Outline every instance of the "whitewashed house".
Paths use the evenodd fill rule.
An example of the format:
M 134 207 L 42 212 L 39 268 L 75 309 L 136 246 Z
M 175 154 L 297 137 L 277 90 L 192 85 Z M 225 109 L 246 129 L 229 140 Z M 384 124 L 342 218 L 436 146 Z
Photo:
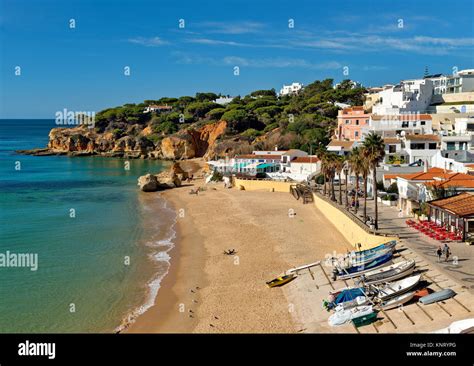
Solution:
M 372 107 L 372 113 L 379 115 L 386 115 L 406 113 L 409 112 L 414 113 L 420 113 L 425 112 L 430 104 L 433 93 L 433 82 L 429 79 L 413 79 L 402 81 L 397 85 L 379 92 L 377 102 Z
M 299 93 L 303 88 L 303 84 L 296 82 L 294 82 L 290 85 L 283 85 L 283 86 L 280 90 L 279 96 L 291 95 L 295 95 Z

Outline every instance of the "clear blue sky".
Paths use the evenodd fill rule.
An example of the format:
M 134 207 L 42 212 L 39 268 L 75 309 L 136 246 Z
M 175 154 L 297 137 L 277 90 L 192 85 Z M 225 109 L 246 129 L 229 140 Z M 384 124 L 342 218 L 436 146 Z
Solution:
M 427 1 L 350 0 L 312 1 L 287 0 L 259 1 L 190 1 L 186 0 L 164 1 L 104 1 L 0 0 L 0 118 L 54 118 L 54 113 L 65 108 L 72 111 L 98 111 L 107 107 L 168 96 L 194 95 L 197 91 L 210 91 L 233 95 L 244 95 L 255 89 L 272 88 L 279 89 L 283 83 L 297 81 L 306 84 L 318 79 L 330 77 L 338 81 L 344 78 L 343 67 L 349 66 L 349 78 L 373 86 L 422 76 L 426 64 L 431 73 L 452 73 L 452 67 L 474 68 L 473 0 Z M 127 78 L 123 73 L 125 65 L 131 67 L 131 75 Z M 233 66 L 240 66 L 240 76 L 233 76 Z M 69 29 L 70 18 L 76 19 L 76 29 Z M 15 66 L 21 66 L 21 76 L 15 76 Z M 178 19 L 185 19 L 185 28 L 179 28 Z M 288 19 L 294 19 L 294 28 L 288 28 Z M 403 28 L 398 27 L 399 18 L 403 21 Z

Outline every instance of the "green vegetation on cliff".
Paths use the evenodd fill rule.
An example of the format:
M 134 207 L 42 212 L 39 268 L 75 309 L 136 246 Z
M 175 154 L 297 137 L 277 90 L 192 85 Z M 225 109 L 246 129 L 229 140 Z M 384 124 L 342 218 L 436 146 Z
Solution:
M 365 88 L 353 88 L 349 80 L 344 81 L 334 88 L 332 78 L 321 81 L 316 81 L 308 85 L 297 95 L 278 97 L 274 90 L 257 90 L 243 97 L 237 96 L 228 105 L 221 105 L 214 102 L 220 95 L 213 93 L 196 93 L 195 97 L 185 96 L 177 98 L 166 97 L 156 100 L 147 100 L 139 104 L 129 104 L 101 111 L 96 116 L 96 128 L 98 132 L 112 132 L 115 136 L 138 135 L 146 126 L 152 130 L 146 137 L 154 144 L 164 137 L 191 126 L 197 128 L 203 125 L 221 120 L 227 121 L 226 137 L 238 137 L 250 142 L 278 128 L 284 145 L 280 148 L 299 148 L 309 151 L 311 145 L 314 149 L 320 144 L 326 144 L 335 126 L 338 108 L 334 103 L 338 102 L 353 105 L 362 105 Z M 172 107 L 172 111 L 143 113 L 148 105 L 164 105 Z

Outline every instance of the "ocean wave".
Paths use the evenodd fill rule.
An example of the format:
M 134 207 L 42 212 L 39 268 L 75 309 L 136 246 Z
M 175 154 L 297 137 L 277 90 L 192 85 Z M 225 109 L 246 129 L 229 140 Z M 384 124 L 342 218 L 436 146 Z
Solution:
M 161 248 L 166 247 L 166 250 L 159 250 L 149 254 L 149 258 L 156 263 L 167 263 L 168 265 L 165 272 L 156 274 L 147 284 L 148 291 L 144 303 L 136 308 L 128 314 L 119 326 L 114 331 L 118 333 L 128 328 L 139 316 L 145 312 L 155 304 L 156 298 L 161 287 L 161 282 L 169 272 L 171 257 L 168 252 L 174 248 L 174 241 L 176 238 L 176 229 L 177 217 L 175 211 L 171 208 L 167 206 L 167 201 L 163 200 L 163 205 L 161 208 L 173 213 L 174 218 L 165 238 L 155 241 L 147 242 L 146 245 L 153 248 Z

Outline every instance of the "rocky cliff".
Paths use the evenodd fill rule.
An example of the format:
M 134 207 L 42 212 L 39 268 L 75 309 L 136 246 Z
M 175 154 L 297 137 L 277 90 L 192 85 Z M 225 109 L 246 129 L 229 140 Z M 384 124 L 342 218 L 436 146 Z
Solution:
M 132 158 L 150 158 L 175 160 L 202 157 L 215 145 L 217 140 L 225 134 L 227 124 L 224 120 L 214 123 L 205 125 L 199 128 L 192 128 L 184 129 L 173 135 L 165 137 L 160 141 L 154 143 L 147 138 L 149 134 L 149 127 L 145 127 L 136 135 L 117 136 L 112 132 L 97 133 L 95 130 L 82 126 L 70 128 L 55 128 L 50 131 L 48 144 L 47 148 L 19 151 L 26 154 L 41 155 L 64 154 L 75 156 L 92 155 L 110 156 Z

